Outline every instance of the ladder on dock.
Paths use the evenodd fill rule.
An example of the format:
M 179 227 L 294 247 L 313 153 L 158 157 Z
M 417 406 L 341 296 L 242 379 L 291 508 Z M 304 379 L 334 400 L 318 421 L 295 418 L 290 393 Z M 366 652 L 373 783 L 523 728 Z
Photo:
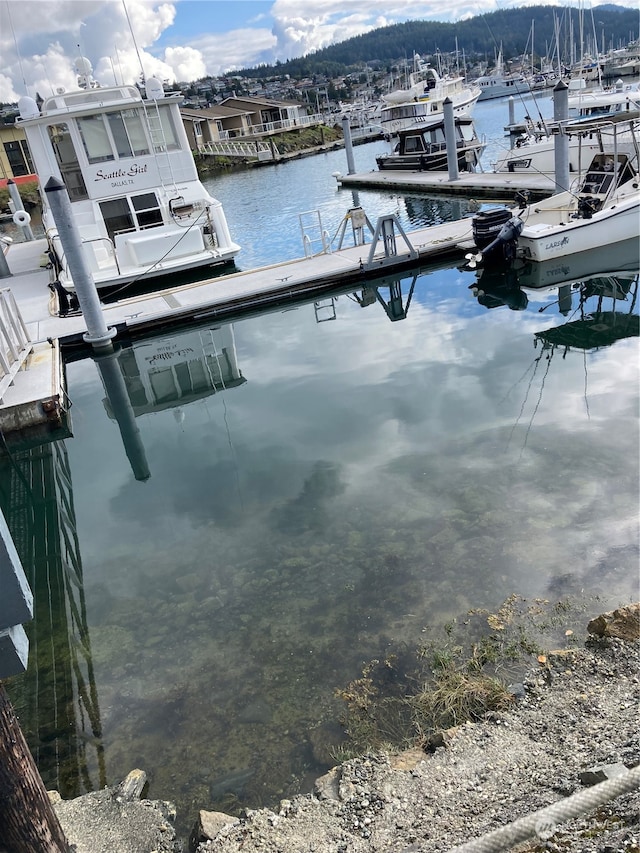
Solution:
M 32 351 L 33 347 L 23 319 L 12 292 L 9 288 L 2 288 L 0 292 L 0 402 L 2 402 L 4 395 L 13 382 L 16 375 Z

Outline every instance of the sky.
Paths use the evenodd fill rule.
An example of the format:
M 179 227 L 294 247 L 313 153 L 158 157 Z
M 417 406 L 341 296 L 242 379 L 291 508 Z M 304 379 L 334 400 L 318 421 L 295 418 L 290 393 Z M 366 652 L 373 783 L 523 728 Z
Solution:
M 445 5 L 439 0 L 174 0 L 168 3 L 157 0 L 0 0 L 0 102 L 14 103 L 23 95 L 48 97 L 60 88 L 77 89 L 74 59 L 81 54 L 92 62 L 94 76 L 102 85 L 131 84 L 140 78 L 142 65 L 146 77 L 155 76 L 170 83 L 190 81 L 260 64 L 291 59 L 377 28 L 409 20 L 456 21 L 490 11 L 525 4 L 519 0 L 453 0 Z M 617 0 L 618 4 L 634 8 L 637 0 Z

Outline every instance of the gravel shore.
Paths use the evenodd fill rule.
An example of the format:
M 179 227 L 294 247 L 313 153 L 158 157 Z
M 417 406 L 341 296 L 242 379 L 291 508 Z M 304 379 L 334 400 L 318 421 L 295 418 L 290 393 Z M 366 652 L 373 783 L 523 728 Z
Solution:
M 525 679 L 513 708 L 477 723 L 467 723 L 442 735 L 442 746 L 428 753 L 418 748 L 397 754 L 376 753 L 342 763 L 317 781 L 314 792 L 282 802 L 278 811 L 263 809 L 235 818 L 221 813 L 201 812 L 199 830 L 195 830 L 189 846 L 201 853 L 377 853 L 438 853 L 471 841 L 584 789 L 600 780 L 639 765 L 640 642 L 607 637 L 590 637 L 583 647 L 551 654 Z M 109 789 L 55 805 L 63 827 L 78 853 L 173 853 L 187 849 L 187 840 L 174 837 L 172 805 L 155 801 L 126 801 Z M 511 849 L 519 851 L 574 851 L 584 853 L 640 853 L 640 793 L 637 789 L 569 822 L 546 826 L 543 838 L 532 838 Z

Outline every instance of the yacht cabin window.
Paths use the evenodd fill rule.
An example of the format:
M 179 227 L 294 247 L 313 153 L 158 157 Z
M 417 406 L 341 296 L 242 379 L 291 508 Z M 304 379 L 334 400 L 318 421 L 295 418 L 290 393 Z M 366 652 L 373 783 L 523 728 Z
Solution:
M 424 151 L 424 147 L 422 137 L 418 135 L 414 136 L 407 136 L 405 139 L 405 153 L 409 154 L 410 153 L 420 152 Z
M 109 237 L 113 240 L 118 233 L 155 227 L 163 224 L 162 214 L 155 193 L 150 192 L 128 197 L 123 197 L 100 202 L 99 205 Z
M 149 154 L 149 147 L 140 115 L 135 111 L 129 110 L 78 118 L 78 126 L 83 144 L 89 163 L 95 163 L 118 159 L 122 159 Z
M 155 193 L 151 192 L 131 197 L 138 225 L 141 229 L 155 226 L 162 225 L 163 221 L 162 216 Z
M 93 163 L 114 160 L 115 156 L 110 138 L 108 134 L 103 115 L 96 115 L 80 118 L 78 120 L 78 125 L 83 144 L 89 163 Z
M 172 116 L 168 107 L 163 108 L 159 107 L 157 109 L 160 120 L 160 130 L 159 134 L 152 133 L 152 137 L 155 151 L 166 151 L 177 150 L 180 148 Z M 152 111 L 150 114 L 152 128 L 155 123 Z M 159 136 L 161 138 L 153 138 Z
M 149 154 L 149 149 L 140 117 L 135 113 L 130 111 L 119 113 L 108 113 L 108 122 L 114 141 L 119 158 L 145 155 Z

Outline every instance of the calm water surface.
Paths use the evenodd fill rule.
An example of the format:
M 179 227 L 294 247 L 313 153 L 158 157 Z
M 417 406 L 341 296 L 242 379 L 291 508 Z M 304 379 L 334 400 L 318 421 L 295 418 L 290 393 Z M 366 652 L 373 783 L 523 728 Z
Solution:
M 395 649 L 420 644 L 425 626 L 438 626 L 473 607 L 497 608 L 509 594 L 558 600 L 566 595 L 600 595 L 602 608 L 637 598 L 638 378 L 637 254 L 631 253 L 628 274 L 582 281 L 589 272 L 565 264 L 545 271 L 545 290 L 524 289 L 540 282 L 525 268 L 517 281 L 437 267 L 310 304 L 139 342 L 110 359 L 76 361 L 67 365 L 74 437 L 2 458 L 2 504 L 37 596 L 28 673 L 8 685 L 46 781 L 68 795 L 117 782 L 135 766 L 150 774 L 149 796 L 176 800 L 183 832 L 200 808 L 270 805 L 308 786 L 328 764 L 318 739 L 319 724 L 337 720 L 341 709 L 333 692 L 361 674 L 363 663 Z M 270 202 L 290 172 L 303 164 L 308 183 L 328 181 L 324 156 L 223 180 L 242 186 L 240 210 L 225 200 L 226 214 L 253 221 L 248 257 L 270 261 L 258 233 L 283 231 L 302 205 L 288 197 L 285 213 Z M 346 194 L 331 188 L 326 199 L 328 220 Z M 608 269 L 601 257 L 585 260 L 587 271 Z M 263 196 L 254 198 L 253 178 Z
M 335 239 L 348 209 L 361 204 L 373 225 L 379 216 L 394 213 L 406 231 L 463 217 L 469 213 L 469 203 L 463 199 L 367 190 L 342 189 L 337 184 L 334 173 L 347 173 L 346 153 L 343 149 L 290 162 L 217 177 L 205 182 L 211 194 L 222 202 L 231 232 L 242 248 L 237 260 L 238 267 L 244 269 L 304 256 L 299 214 L 319 210 L 323 227 L 331 239 Z M 478 134 L 488 141 L 483 157 L 483 168 L 490 172 L 497 156 L 509 147 L 504 131 L 509 119 L 509 104 L 503 98 L 478 104 L 474 109 L 474 121 Z M 520 121 L 529 113 L 535 120 L 540 115 L 548 117 L 554 113 L 551 92 L 538 97 L 524 96 L 516 100 L 513 108 L 516 121 Z M 377 170 L 375 156 L 389 150 L 389 143 L 381 140 L 353 146 L 356 173 Z

